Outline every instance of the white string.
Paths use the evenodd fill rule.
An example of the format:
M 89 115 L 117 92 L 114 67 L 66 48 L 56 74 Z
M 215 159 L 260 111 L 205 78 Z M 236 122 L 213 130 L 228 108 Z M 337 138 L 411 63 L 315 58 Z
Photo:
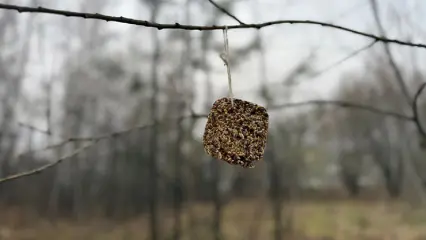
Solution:
M 230 59 L 229 52 L 229 47 L 227 31 L 228 31 L 228 27 L 226 25 L 224 31 L 223 29 L 224 47 L 224 52 L 220 54 L 221 59 L 223 60 L 224 64 L 227 68 L 228 82 L 229 98 L 231 99 L 231 104 L 233 107 L 234 101 L 233 103 L 233 99 L 232 82 L 230 66 L 229 59 Z

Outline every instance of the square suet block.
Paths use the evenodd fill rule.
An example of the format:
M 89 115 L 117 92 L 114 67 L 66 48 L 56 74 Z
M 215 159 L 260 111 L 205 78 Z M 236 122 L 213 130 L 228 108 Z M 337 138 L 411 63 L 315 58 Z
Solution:
M 263 158 L 268 132 L 269 117 L 266 108 L 247 101 L 237 99 L 233 99 L 233 106 L 230 98 L 222 98 L 215 101 L 208 116 L 203 137 L 203 143 L 206 153 L 219 160 L 222 160 L 234 165 L 239 165 L 245 168 L 253 168 L 256 162 Z

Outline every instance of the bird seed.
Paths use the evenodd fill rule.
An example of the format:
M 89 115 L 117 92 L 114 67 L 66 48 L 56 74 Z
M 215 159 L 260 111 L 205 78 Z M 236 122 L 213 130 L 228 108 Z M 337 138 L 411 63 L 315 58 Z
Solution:
M 209 114 L 203 137 L 203 143 L 206 153 L 219 160 L 223 160 L 230 164 L 237 165 L 246 168 L 254 168 L 255 163 L 263 158 L 268 131 L 268 125 L 269 117 L 266 108 L 247 101 L 237 99 L 233 99 L 233 106 L 230 98 L 222 98 L 215 101 Z

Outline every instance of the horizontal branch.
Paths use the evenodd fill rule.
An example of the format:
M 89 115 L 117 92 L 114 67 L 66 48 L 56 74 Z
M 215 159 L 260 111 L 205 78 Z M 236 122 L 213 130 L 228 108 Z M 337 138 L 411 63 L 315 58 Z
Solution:
M 72 153 L 52 162 L 35 169 L 9 176 L 4 178 L 0 178 L 0 184 L 31 175 L 34 175 L 53 167 L 59 164 L 65 160 L 77 155 L 81 152 L 102 140 L 118 137 L 129 133 L 136 130 L 146 129 L 154 126 L 154 123 L 149 123 L 124 130 L 110 133 L 98 136 L 86 137 L 72 137 L 59 143 L 45 147 L 41 150 L 53 149 L 51 148 L 62 146 L 68 143 L 80 141 L 89 142 L 87 145 L 74 151 Z M 338 107 L 362 110 L 377 114 L 396 118 L 401 120 L 414 122 L 419 124 L 418 117 L 412 117 L 394 112 L 379 109 L 371 106 L 348 102 L 343 101 L 323 100 L 312 100 L 303 102 L 287 103 L 281 104 L 270 107 L 268 110 L 276 110 L 307 106 L 314 106 L 329 105 Z M 208 114 L 201 114 L 191 113 L 190 115 L 184 116 L 178 118 L 166 119 L 158 123 L 162 124 L 168 121 L 180 121 L 186 119 L 194 119 L 207 118 Z M 421 86 L 421 88 L 416 95 L 416 107 L 417 105 L 417 100 L 426 84 Z M 38 151 L 36 150 L 31 152 Z
M 16 158 L 18 159 L 25 155 L 55 149 L 66 145 L 72 142 L 88 142 L 104 140 L 113 138 L 118 137 L 124 135 L 133 131 L 146 129 L 155 125 L 152 123 L 147 123 L 149 124 L 144 124 L 137 126 L 124 130 L 118 131 L 97 136 L 83 137 L 70 137 L 63 140 L 54 144 L 49 145 L 39 149 L 32 150 L 19 154 Z M 190 115 L 181 117 L 176 119 L 166 119 L 158 123 L 161 124 L 169 120 L 176 120 L 191 119 L 207 118 L 207 115 L 192 113 Z
M 185 119 L 192 119 L 207 118 L 207 115 L 202 114 L 198 114 L 192 113 L 192 114 L 185 116 L 184 116 L 177 118 L 169 118 L 159 122 L 160 123 L 153 123 L 143 124 L 139 126 L 130 128 L 125 130 L 115 132 L 97 136 L 89 137 L 73 137 L 68 139 L 68 141 L 72 142 L 79 141 L 96 141 L 108 139 L 118 137 L 129 133 L 136 130 L 141 130 L 149 128 L 154 126 L 155 125 L 159 125 L 168 121 L 177 121 Z
M 313 106 L 318 105 L 316 106 L 327 105 L 334 106 L 343 108 L 347 108 L 361 110 L 376 114 L 395 118 L 400 120 L 409 121 L 414 121 L 414 117 L 406 115 L 391 111 L 383 110 L 372 106 L 343 101 L 327 100 L 311 100 L 309 101 L 298 102 L 292 103 L 286 103 L 272 106 L 270 109 L 275 109 L 290 108 L 306 106 Z
M 105 15 L 97 13 L 89 13 L 68 11 L 39 7 L 30 7 L 6 4 L 0 4 L 0 9 L 15 10 L 21 13 L 29 12 L 30 13 L 41 13 L 59 15 L 67 17 L 73 17 L 89 19 L 103 20 L 109 22 L 115 22 L 141 26 L 160 29 L 171 29 L 192 30 L 207 31 L 229 29 L 247 29 L 251 28 L 255 29 L 259 29 L 270 26 L 284 24 L 300 24 L 319 25 L 319 26 L 331 28 L 347 32 L 369 38 L 377 41 L 402 45 L 413 47 L 426 48 L 426 44 L 420 43 L 415 43 L 394 39 L 387 38 L 341 26 L 329 23 L 309 20 L 278 20 L 255 24 L 223 25 L 213 25 L 209 26 L 197 25 L 186 25 L 177 23 L 171 24 L 164 24 L 135 19 Z

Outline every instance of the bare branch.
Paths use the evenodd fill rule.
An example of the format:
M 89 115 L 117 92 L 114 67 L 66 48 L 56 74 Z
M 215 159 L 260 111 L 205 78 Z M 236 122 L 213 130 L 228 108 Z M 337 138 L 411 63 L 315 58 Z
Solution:
M 291 108 L 304 106 L 317 105 L 333 105 L 338 107 L 358 109 L 368 111 L 376 114 L 388 116 L 407 121 L 413 121 L 415 118 L 394 112 L 379 109 L 371 106 L 348 102 L 341 101 L 323 100 L 312 100 L 310 101 L 299 102 L 293 103 L 286 103 L 272 106 L 267 109 L 270 110 L 277 110 L 285 108 Z M 155 123 L 145 124 L 120 131 L 109 133 L 103 135 L 88 137 L 72 137 L 65 141 L 60 143 L 62 145 L 67 142 L 84 141 L 97 141 L 121 136 L 129 133 L 136 130 L 140 130 L 149 128 L 157 124 L 161 124 L 169 120 L 197 119 L 207 118 L 208 114 L 197 114 L 192 111 L 191 114 L 177 118 L 168 119 Z
M 379 40 L 373 40 L 372 42 L 367 45 L 363 46 L 363 47 L 352 52 L 347 56 L 339 60 L 325 68 L 319 71 L 315 74 L 315 77 L 317 77 L 322 74 L 330 70 L 352 58 L 356 56 L 362 52 L 369 49 L 375 45 L 378 41 Z
M 96 144 L 98 142 L 91 142 L 85 146 L 77 149 L 71 153 L 60 158 L 48 164 L 42 166 L 38 168 L 31 170 L 8 176 L 4 178 L 0 178 L 0 184 L 2 184 L 6 182 L 18 179 L 24 177 L 32 175 L 38 174 L 61 163 L 63 161 L 77 155 L 78 154 L 92 146 Z
M 112 138 L 121 136 L 136 130 L 141 130 L 149 128 L 155 125 L 153 122 L 148 124 L 144 124 L 124 130 L 114 132 L 97 136 L 85 137 L 70 137 L 64 140 L 54 144 L 49 145 L 40 149 L 29 151 L 20 154 L 15 158 L 19 158 L 24 155 L 37 152 L 40 152 L 53 149 L 60 147 L 72 142 L 90 142 L 104 140 Z M 207 118 L 207 115 L 203 114 L 197 114 L 191 110 L 191 115 L 185 116 L 175 119 L 167 119 L 161 122 L 156 123 L 161 124 L 168 120 L 172 120 L 181 121 L 190 118 L 194 119 Z M 41 130 L 28 125 L 26 125 L 27 128 L 45 133 L 46 134 L 46 130 Z
M 239 24 L 244 25 L 246 24 L 240 20 L 234 15 L 227 10 L 223 7 L 218 4 L 213 0 L 208 0 L 212 5 L 225 14 L 237 21 Z
M 382 115 L 396 118 L 397 119 L 408 121 L 414 121 L 414 117 L 408 116 L 398 113 L 377 108 L 371 106 L 365 105 L 349 102 L 342 101 L 324 100 L 309 100 L 311 101 L 306 101 L 290 103 L 285 103 L 272 106 L 267 109 L 270 110 L 279 110 L 288 108 L 292 108 L 305 106 L 326 105 L 333 105 L 337 107 L 348 108 L 363 110 L 380 115 Z M 109 133 L 103 135 L 87 137 L 72 137 L 68 139 L 53 145 L 50 145 L 42 149 L 32 151 L 43 151 L 62 146 L 70 142 L 83 141 L 96 141 L 108 139 L 121 136 L 129 133 L 136 130 L 141 130 L 149 128 L 155 125 L 152 123 L 148 123 L 150 124 L 145 124 L 120 131 Z M 175 119 L 167 119 L 161 122 L 156 123 L 161 124 L 168 120 L 176 120 L 180 121 L 186 119 L 197 119 L 206 118 L 209 116 L 206 114 L 198 114 L 191 110 L 191 114 Z
M 50 145 L 42 149 L 32 151 L 32 152 L 56 148 L 71 142 L 80 141 L 87 141 L 90 143 L 84 147 L 78 149 L 69 155 L 67 155 L 53 162 L 32 170 L 10 176 L 0 179 L 0 184 L 23 177 L 40 173 L 45 170 L 55 166 L 67 159 L 72 157 L 102 140 L 114 138 L 131 132 L 135 130 L 139 130 L 146 129 L 155 125 L 156 124 L 161 124 L 169 120 L 178 120 L 178 121 L 189 118 L 196 119 L 207 118 L 207 114 L 197 114 L 192 111 L 190 115 L 180 117 L 176 119 L 167 119 L 163 121 L 155 123 L 146 124 L 120 131 L 110 133 L 98 136 L 88 137 L 73 137 L 53 145 Z M 394 112 L 379 109 L 371 106 L 342 101 L 320 100 L 312 100 L 310 101 L 280 104 L 267 108 L 270 110 L 276 110 L 296 107 L 318 105 L 333 105 L 339 107 L 363 110 L 377 114 L 396 118 L 401 120 L 415 122 L 416 124 L 420 124 L 418 120 L 418 114 L 414 117 L 408 116 Z M 426 83 L 421 86 L 415 98 L 416 100 L 413 104 L 413 108 L 417 108 L 417 100 L 423 90 L 426 86 Z
M 401 71 L 398 67 L 390 49 L 390 47 L 387 42 L 383 42 L 384 44 L 385 53 L 386 53 L 389 63 L 394 73 L 402 92 L 408 103 L 409 105 L 412 101 L 408 89 L 405 82 Z M 370 0 L 371 7 L 373 12 L 373 15 L 380 33 L 381 37 L 386 37 L 385 29 L 384 28 L 379 16 L 378 7 L 376 0 Z
M 68 139 L 54 144 L 51 144 L 43 148 L 37 149 L 32 150 L 21 153 L 17 156 L 16 155 L 16 159 L 18 159 L 25 155 L 33 153 L 45 151 L 58 148 L 59 147 L 63 146 L 71 142 L 73 142 Z
M 312 100 L 310 101 L 299 102 L 293 103 L 286 103 L 272 106 L 268 109 L 274 109 L 291 108 L 304 106 L 321 105 L 332 105 L 339 107 L 356 109 L 363 110 L 376 114 L 381 115 L 387 116 L 406 121 L 414 121 L 413 117 L 398 113 L 377 108 L 371 106 L 365 105 L 349 102 L 342 101 L 324 100 Z
M 414 97 L 414 99 L 412 103 L 412 107 L 413 113 L 414 114 L 413 119 L 417 127 L 419 132 L 422 136 L 424 138 L 426 138 L 426 131 L 420 121 L 419 112 L 418 102 L 420 97 L 426 86 L 426 82 L 421 84 Z
M 68 141 L 73 141 L 71 142 L 80 141 L 95 141 L 107 139 L 115 137 L 118 137 L 122 135 L 127 134 L 133 131 L 137 130 L 141 130 L 146 129 L 162 123 L 157 121 L 157 123 L 151 122 L 153 123 L 145 124 L 124 130 L 106 134 L 98 136 L 88 137 L 73 137 L 68 139 Z M 192 114 L 185 116 L 175 119 L 177 118 L 170 119 L 170 118 L 163 121 L 165 122 L 169 120 L 179 120 L 189 118 L 195 119 L 202 118 L 206 118 L 207 116 L 208 115 L 198 114 Z
M 231 29 L 247 29 L 251 28 L 258 29 L 274 25 L 285 24 L 302 24 L 319 25 L 319 26 L 331 28 L 347 32 L 382 42 L 391 43 L 413 47 L 426 48 L 426 44 L 420 43 L 415 43 L 394 39 L 387 38 L 349 28 L 337 25 L 323 22 L 307 20 L 282 20 L 272 21 L 256 24 L 252 24 L 221 26 L 214 25 L 210 26 L 194 25 L 185 25 L 177 23 L 173 24 L 164 24 L 122 17 L 117 17 L 93 13 L 76 12 L 59 10 L 40 7 L 29 7 L 6 4 L 0 4 L 0 9 L 13 10 L 17 11 L 21 13 L 27 12 L 60 15 L 68 17 L 75 17 L 87 19 L 92 19 L 103 20 L 109 22 L 116 22 L 142 26 L 160 29 L 170 29 L 193 30 L 205 31 L 222 30 L 226 28 Z
M 20 122 L 18 122 L 18 125 L 21 127 L 26 128 L 33 131 L 41 133 L 47 135 L 51 135 L 50 131 L 48 130 L 41 129 L 39 128 L 26 123 Z

